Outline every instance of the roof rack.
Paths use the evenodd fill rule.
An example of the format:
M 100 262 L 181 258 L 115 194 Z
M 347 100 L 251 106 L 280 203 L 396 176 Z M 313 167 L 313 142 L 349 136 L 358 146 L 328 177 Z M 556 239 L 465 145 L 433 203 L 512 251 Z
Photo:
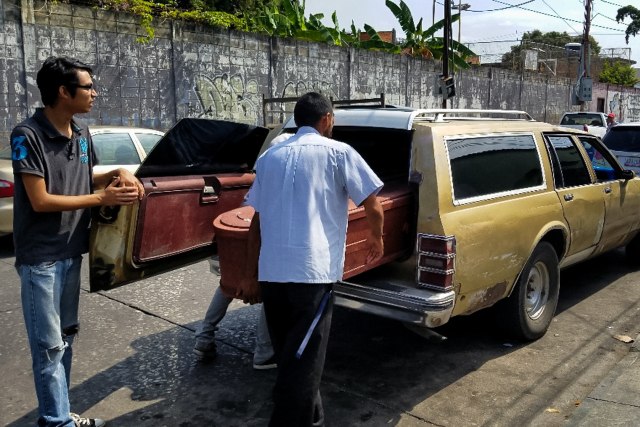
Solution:
M 507 110 L 463 109 L 421 109 L 417 111 L 416 120 L 421 120 L 437 122 L 444 122 L 445 118 L 448 120 L 516 120 L 535 121 L 531 115 L 524 111 L 520 110 Z
M 293 114 L 293 105 L 284 105 L 297 102 L 299 97 L 266 98 L 264 94 L 262 96 L 263 122 L 265 127 L 274 128 L 278 123 L 283 123 L 285 119 Z M 334 100 L 333 96 L 330 99 L 332 105 L 342 109 L 349 108 L 355 108 L 360 107 L 364 104 L 378 104 L 376 105 L 369 105 L 366 107 L 377 108 L 384 108 L 388 107 L 385 101 L 385 94 L 381 93 L 379 98 L 356 99 Z M 281 104 L 279 108 L 272 107 L 268 109 L 267 105 Z M 267 120 L 270 116 L 270 121 Z
M 380 104 L 374 106 L 384 108 L 386 107 L 385 98 L 385 94 L 381 93 L 379 98 L 352 99 L 342 100 L 335 100 L 330 96 L 330 100 L 333 106 L 337 106 L 339 108 L 359 107 L 362 104 Z

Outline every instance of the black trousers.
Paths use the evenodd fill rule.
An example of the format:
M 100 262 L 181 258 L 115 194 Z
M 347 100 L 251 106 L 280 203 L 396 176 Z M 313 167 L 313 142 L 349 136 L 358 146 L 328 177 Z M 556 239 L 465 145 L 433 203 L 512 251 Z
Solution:
M 324 426 L 324 414 L 319 389 L 323 371 L 333 308 L 333 295 L 327 302 L 319 321 L 313 331 L 301 357 L 297 359 L 296 354 L 311 325 L 325 293 L 332 289 L 333 284 L 286 283 L 261 282 L 261 291 L 268 327 L 278 366 L 277 378 L 273 393 L 274 407 L 269 426 L 274 427 L 293 427 Z

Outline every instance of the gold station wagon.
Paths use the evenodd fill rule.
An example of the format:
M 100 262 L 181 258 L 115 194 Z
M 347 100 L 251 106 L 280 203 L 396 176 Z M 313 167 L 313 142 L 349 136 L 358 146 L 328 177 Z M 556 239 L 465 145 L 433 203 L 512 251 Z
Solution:
M 354 205 L 350 213 L 344 279 L 335 286 L 336 304 L 431 329 L 447 323 L 452 316 L 466 315 L 497 304 L 504 322 L 516 337 L 532 340 L 542 336 L 549 327 L 559 299 L 560 269 L 626 244 L 630 258 L 640 257 L 637 234 L 640 229 L 640 181 L 630 170 L 624 170 L 597 137 L 583 132 L 535 121 L 525 112 L 494 110 L 420 110 L 393 107 L 336 109 L 333 138 L 354 146 L 386 184 L 379 196 L 385 208 L 385 257 L 374 266 L 361 263 L 362 240 L 357 219 L 362 216 Z M 267 129 L 217 121 L 183 119 L 158 144 L 137 172 L 148 194 L 140 204 L 115 211 L 104 210 L 94 225 L 91 258 L 91 289 L 108 288 L 209 255 L 218 249 L 212 219 L 225 212 L 238 209 L 253 179 L 252 167 Z M 295 124 L 290 119 L 279 132 L 295 133 Z

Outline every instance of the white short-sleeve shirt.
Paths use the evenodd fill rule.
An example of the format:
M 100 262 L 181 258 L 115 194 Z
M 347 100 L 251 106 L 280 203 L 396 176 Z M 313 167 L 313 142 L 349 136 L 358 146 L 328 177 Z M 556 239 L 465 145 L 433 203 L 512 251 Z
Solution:
M 341 279 L 343 272 L 349 197 L 359 206 L 370 194 L 376 194 L 383 186 L 382 182 L 357 152 L 349 145 L 321 136 L 313 127 L 302 127 L 294 136 L 268 149 L 257 161 L 255 181 L 247 196 L 247 203 L 260 213 L 261 241 L 258 277 L 260 281 L 312 283 L 330 283 Z

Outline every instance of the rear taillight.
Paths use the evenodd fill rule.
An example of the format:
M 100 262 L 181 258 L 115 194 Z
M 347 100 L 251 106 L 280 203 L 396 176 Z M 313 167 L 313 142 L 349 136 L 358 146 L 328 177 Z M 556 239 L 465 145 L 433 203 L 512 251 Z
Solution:
M 454 236 L 447 236 L 427 234 L 418 234 L 417 245 L 418 258 L 417 273 L 417 279 L 418 287 L 432 289 L 442 291 L 448 291 L 453 289 L 453 278 L 455 271 L 456 241 Z
M 12 182 L 5 180 L 0 179 L 0 198 L 9 197 L 13 197 L 14 193 L 14 185 Z

